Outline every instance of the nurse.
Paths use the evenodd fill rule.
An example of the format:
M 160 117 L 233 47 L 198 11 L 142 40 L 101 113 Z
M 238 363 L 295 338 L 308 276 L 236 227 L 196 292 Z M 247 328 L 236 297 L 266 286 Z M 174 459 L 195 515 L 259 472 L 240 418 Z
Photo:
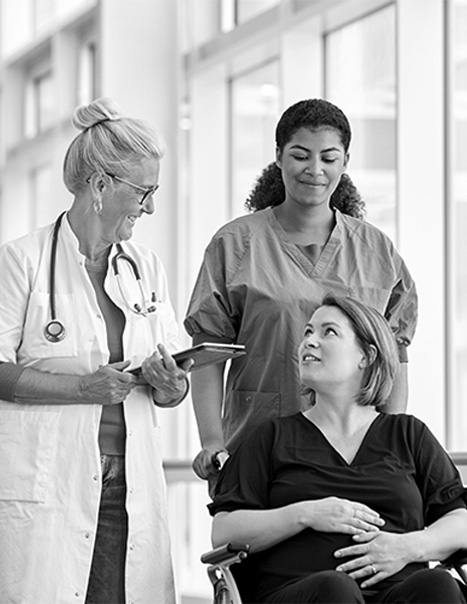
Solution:
M 64 183 L 74 197 L 71 208 L 55 222 L 3 246 L 0 250 L 0 430 L 0 595 L 1 603 L 141 603 L 173 604 L 175 600 L 166 512 L 165 491 L 156 407 L 175 407 L 185 398 L 188 388 L 187 371 L 192 361 L 178 368 L 171 355 L 178 347 L 176 322 L 163 266 L 152 250 L 130 241 L 137 220 L 154 212 L 154 194 L 159 186 L 160 166 L 165 147 L 160 136 L 141 120 L 123 117 L 112 100 L 100 99 L 76 109 L 72 123 L 81 131 L 68 147 L 63 166 Z M 137 378 L 130 370 L 140 367 L 142 376 Z
M 347 118 L 338 107 L 322 99 L 299 101 L 284 112 L 276 128 L 276 161 L 264 170 L 246 204 L 252 214 L 234 220 L 220 229 L 208 245 L 185 319 L 185 327 L 195 343 L 203 341 L 233 342 L 246 345 L 247 355 L 232 362 L 224 388 L 224 365 L 212 365 L 193 374 L 193 399 L 202 447 L 192 466 L 201 478 L 215 478 L 223 460 L 257 424 L 266 419 L 291 415 L 307 407 L 307 400 L 300 396 L 297 353 L 302 327 L 326 293 L 351 297 L 376 308 L 387 318 L 397 338 L 401 367 L 386 412 L 404 412 L 407 404 L 407 348 L 415 331 L 417 316 L 417 295 L 411 275 L 390 239 L 381 231 L 362 219 L 363 205 L 347 174 L 351 130 Z

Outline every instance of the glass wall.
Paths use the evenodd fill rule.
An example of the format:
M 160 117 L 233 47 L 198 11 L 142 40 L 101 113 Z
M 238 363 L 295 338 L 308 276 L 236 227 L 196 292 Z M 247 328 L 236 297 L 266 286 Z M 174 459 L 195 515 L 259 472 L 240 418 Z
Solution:
M 278 4 L 278 0 L 236 0 L 237 10 L 237 18 L 238 24 L 248 20 L 270 8 L 275 5 Z
M 391 5 L 325 35 L 325 97 L 343 109 L 350 121 L 353 134 L 348 172 L 367 204 L 367 219 L 382 229 L 395 241 L 396 235 L 396 60 L 395 6 Z
M 450 116 L 449 198 L 448 221 L 448 234 L 449 262 L 448 271 L 450 283 L 449 294 L 449 342 L 448 367 L 450 375 L 449 420 L 448 431 L 450 448 L 456 451 L 465 450 L 465 436 L 467 424 L 467 408 L 465 404 L 467 397 L 467 217 L 467 0 L 452 0 L 448 33 L 450 44 L 450 83 L 449 94 Z
M 245 213 L 244 205 L 248 194 L 255 180 L 265 166 L 274 160 L 275 156 L 274 132 L 279 113 L 279 61 L 273 61 L 231 80 L 231 159 L 230 163 L 231 193 L 231 217 Z
M 25 136 L 31 138 L 42 132 L 52 125 L 55 115 L 56 105 L 53 82 L 53 77 L 51 71 L 46 72 L 31 76 L 26 83 L 25 110 Z

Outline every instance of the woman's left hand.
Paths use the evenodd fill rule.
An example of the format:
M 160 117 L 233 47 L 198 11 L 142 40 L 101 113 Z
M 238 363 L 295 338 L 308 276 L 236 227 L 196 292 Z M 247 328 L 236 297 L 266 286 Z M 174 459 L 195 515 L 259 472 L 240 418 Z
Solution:
M 407 553 L 407 547 L 404 547 L 404 535 L 381 531 L 377 532 L 367 532 L 354 535 L 353 538 L 358 544 L 343 548 L 335 552 L 335 557 L 342 558 L 349 556 L 356 556 L 355 558 L 338 566 L 336 570 L 345 572 L 354 579 L 365 580 L 361 584 L 361 588 L 367 588 L 396 573 L 405 567 L 408 562 L 405 557 Z
M 180 401 L 187 390 L 187 373 L 193 362 L 190 358 L 180 366 L 178 366 L 163 344 L 159 344 L 156 351 L 149 357 L 144 360 L 141 367 L 141 371 L 142 375 L 148 384 L 152 386 L 154 390 L 154 400 L 161 405 L 168 405 L 172 402 Z

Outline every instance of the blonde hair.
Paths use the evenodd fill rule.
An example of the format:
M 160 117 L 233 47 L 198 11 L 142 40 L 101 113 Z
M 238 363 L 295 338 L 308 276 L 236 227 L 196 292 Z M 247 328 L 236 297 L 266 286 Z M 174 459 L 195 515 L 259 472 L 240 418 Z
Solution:
M 116 174 L 124 177 L 128 167 L 136 164 L 146 158 L 152 158 L 161 159 L 165 152 L 165 143 L 161 136 L 148 124 L 142 120 L 133 118 L 123 117 L 117 104 L 109 98 L 100 98 L 87 105 L 83 105 L 76 108 L 72 119 L 73 124 L 80 132 L 71 143 L 65 155 L 63 167 L 63 178 L 65 185 L 70 192 L 74 194 L 86 185 L 86 181 L 95 172 Z

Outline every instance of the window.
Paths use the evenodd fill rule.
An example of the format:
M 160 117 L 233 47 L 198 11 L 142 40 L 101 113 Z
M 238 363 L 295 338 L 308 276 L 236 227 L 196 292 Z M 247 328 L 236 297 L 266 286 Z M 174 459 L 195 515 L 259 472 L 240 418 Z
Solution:
M 81 46 L 79 51 L 78 88 L 78 105 L 87 104 L 97 97 L 97 57 L 96 46 L 94 42 L 87 42 Z
M 221 0 L 221 28 L 224 32 L 232 30 L 238 25 L 251 19 L 273 7 L 279 4 L 279 0 Z
M 237 22 L 240 23 L 244 22 L 278 4 L 278 0 L 236 0 Z
M 448 248 L 449 266 L 448 271 L 449 287 L 448 338 L 449 342 L 448 361 L 449 391 L 448 426 L 448 445 L 451 450 L 458 451 L 465 450 L 465 427 L 467 423 L 467 409 L 465 403 L 467 393 L 467 240 L 465 235 L 467 231 L 467 0 L 452 0 L 450 7 L 450 14 L 448 34 L 450 49 L 450 82 L 448 104 L 450 108 L 449 172 L 448 207 Z
M 238 77 L 234 78 L 231 82 L 231 155 L 230 169 L 231 179 L 231 209 L 232 217 L 245 213 L 245 201 L 256 179 L 264 168 L 275 159 L 275 142 L 274 133 L 279 114 L 279 72 L 278 61 L 274 61 Z
M 26 83 L 25 106 L 25 137 L 31 138 L 44 131 L 53 123 L 55 107 L 53 75 L 49 70 L 38 74 L 32 74 Z
M 353 133 L 350 154 L 349 174 L 366 202 L 368 220 L 382 229 L 394 240 L 396 232 L 396 62 L 395 7 L 391 5 L 328 34 L 325 38 L 325 68 L 326 98 L 338 105 L 349 118 Z
M 53 0 L 34 0 L 32 8 L 33 12 L 33 19 L 34 33 L 39 34 L 46 28 L 51 25 L 54 15 L 54 11 Z
M 48 165 L 43 165 L 32 170 L 30 178 L 31 195 L 30 200 L 30 211 L 29 215 L 30 229 L 31 230 L 47 222 L 51 211 L 50 205 L 52 174 L 52 168 Z

